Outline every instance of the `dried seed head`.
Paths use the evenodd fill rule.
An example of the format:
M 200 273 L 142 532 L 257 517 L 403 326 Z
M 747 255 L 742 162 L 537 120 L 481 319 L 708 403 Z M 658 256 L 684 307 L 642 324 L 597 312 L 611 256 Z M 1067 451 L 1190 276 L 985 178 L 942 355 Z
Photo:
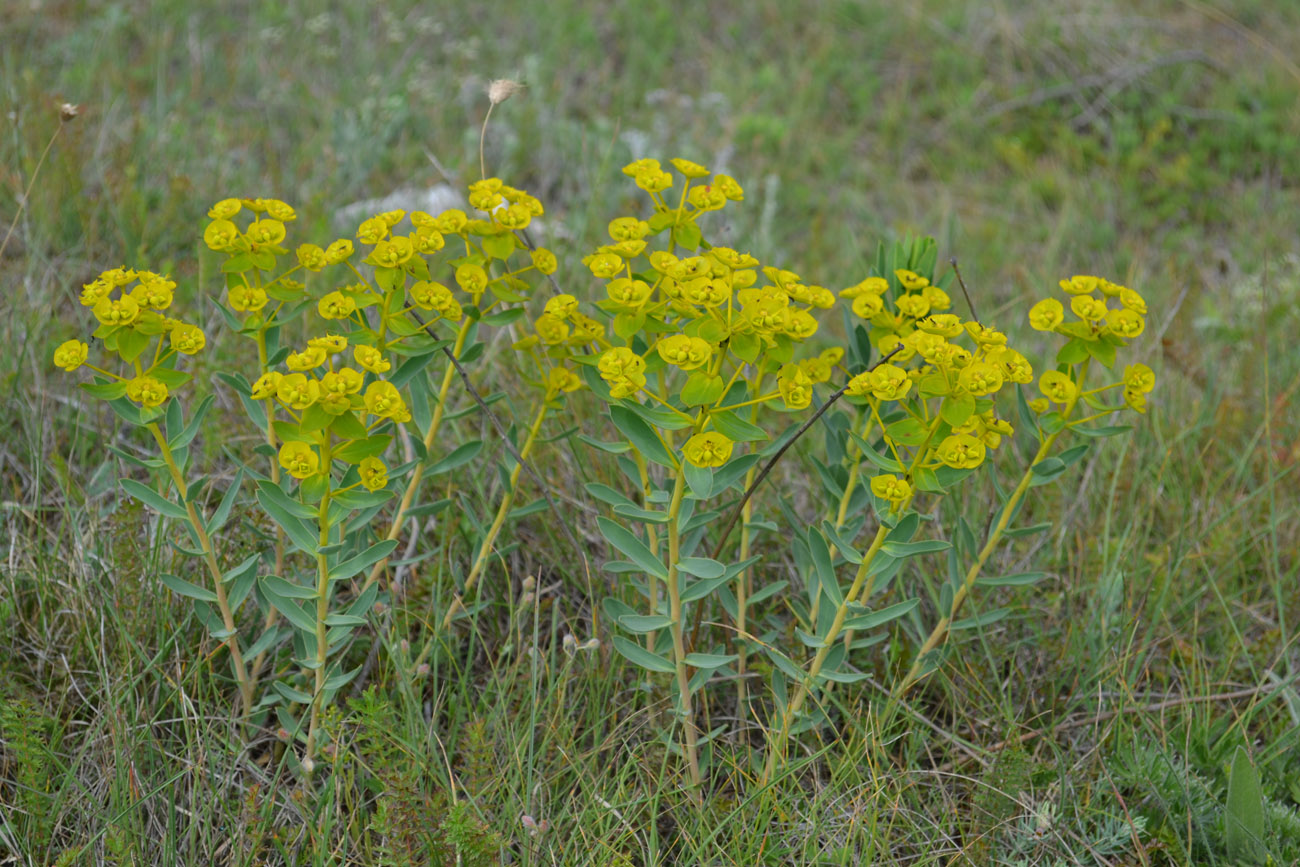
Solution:
M 509 79 L 497 79 L 490 82 L 488 89 L 489 99 L 492 105 L 500 104 L 523 90 L 525 85 Z
M 65 123 L 71 121 L 79 115 L 80 109 L 78 105 L 65 102 L 60 106 L 59 111 L 60 120 Z

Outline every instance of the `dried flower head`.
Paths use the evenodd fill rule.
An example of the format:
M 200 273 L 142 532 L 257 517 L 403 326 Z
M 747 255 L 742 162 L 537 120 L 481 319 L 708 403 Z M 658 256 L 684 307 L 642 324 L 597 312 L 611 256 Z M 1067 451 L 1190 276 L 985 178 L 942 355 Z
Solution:
M 488 90 L 489 99 L 492 105 L 496 105 L 506 101 L 521 91 L 526 87 L 522 83 L 509 79 L 497 79 L 490 82 Z

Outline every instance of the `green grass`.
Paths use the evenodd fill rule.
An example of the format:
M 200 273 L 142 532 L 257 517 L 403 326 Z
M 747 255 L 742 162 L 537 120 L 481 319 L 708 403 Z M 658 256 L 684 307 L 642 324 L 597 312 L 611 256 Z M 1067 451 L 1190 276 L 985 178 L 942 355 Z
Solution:
M 1297 502 L 1300 262 L 1296 238 L 1300 74 L 1284 60 L 1300 53 L 1300 7 L 1254 0 L 1090 4 L 933 2 L 907 13 L 886 2 L 824 3 L 805 15 L 782 3 L 549 4 L 352 4 L 328 14 L 260 4 L 93 4 L 71 0 L 21 12 L 0 33 L 0 224 L 20 216 L 0 269 L 0 522 L 0 851 L 22 864 L 509 863 L 564 864 L 1226 864 L 1228 766 L 1244 744 L 1259 770 L 1277 862 L 1300 859 L 1300 672 Z M 110 442 L 129 451 L 140 443 L 47 363 L 52 347 L 80 330 L 76 289 L 105 267 L 122 263 L 176 273 L 185 309 L 202 308 L 214 260 L 197 252 L 202 213 L 224 195 L 277 195 L 299 208 L 302 236 L 330 237 L 332 211 L 348 202 L 443 181 L 426 150 L 459 182 L 474 178 L 487 80 L 520 76 L 530 89 L 495 110 L 486 153 L 490 170 L 539 195 L 565 231 L 554 243 L 570 271 L 612 217 L 634 204 L 618 168 L 633 156 L 685 156 L 730 171 L 748 191 L 729 223 L 734 243 L 835 289 L 861 279 L 877 240 L 930 232 L 961 265 L 981 312 L 1030 342 L 1018 319 L 1025 301 L 1071 272 L 1108 274 L 1143 290 L 1154 310 L 1140 347 L 1161 384 L 1133 437 L 1107 441 L 1058 485 L 1034 489 L 1023 522 L 1060 518 L 1051 532 L 1007 547 L 991 570 L 1044 569 L 1049 583 L 982 594 L 976 604 L 1015 610 L 995 630 L 957 635 L 947 664 L 882 732 L 880 692 L 909 662 L 917 637 L 904 629 L 859 661 L 873 681 L 834 693 L 836 727 L 803 738 L 797 764 L 764 796 L 743 731 L 720 740 L 712 752 L 710 797 L 697 809 L 682 790 L 683 767 L 658 738 L 673 716 L 663 684 L 648 687 L 610 651 L 598 600 L 611 591 L 582 482 L 608 479 L 570 439 L 540 450 L 537 460 L 589 546 L 590 572 L 543 512 L 511 525 L 516 547 L 488 577 L 490 606 L 418 671 L 413 664 L 475 542 L 471 519 L 436 523 L 442 555 L 414 568 L 408 593 L 358 649 L 367 681 L 331 724 L 339 750 L 313 789 L 286 768 L 272 730 L 246 741 L 229 715 L 231 688 L 202 627 L 155 580 L 176 557 L 148 514 L 118 493 Z M 227 393 L 200 447 L 220 473 L 223 444 L 252 447 Z M 487 458 L 457 484 L 466 514 L 489 516 L 501 486 Z M 778 487 L 801 515 L 816 478 L 790 460 L 760 509 L 779 522 Z M 84 111 L 62 130 L 21 213 L 18 204 L 67 99 Z M 243 350 L 222 336 L 196 371 L 201 390 Z M 770 541 L 766 574 L 797 579 L 787 547 Z M 499 445 L 483 418 L 472 412 L 454 430 Z M 565 654 L 564 634 L 604 639 L 601 651 Z M 254 545 L 259 517 L 249 511 L 234 543 Z M 527 575 L 546 589 L 536 606 L 519 603 Z M 722 690 L 707 710 L 724 723 L 735 705 Z M 509 380 L 484 365 L 474 373 L 488 392 Z M 785 630 L 791 618 L 773 606 L 770 625 Z M 548 827 L 530 835 L 523 814 Z

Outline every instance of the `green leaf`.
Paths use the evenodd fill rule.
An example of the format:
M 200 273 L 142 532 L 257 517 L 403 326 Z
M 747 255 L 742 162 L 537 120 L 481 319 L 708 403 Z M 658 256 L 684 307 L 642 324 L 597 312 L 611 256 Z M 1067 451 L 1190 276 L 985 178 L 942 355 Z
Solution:
M 710 374 L 702 371 L 691 374 L 681 391 L 681 400 L 688 407 L 704 406 L 713 404 L 721 397 L 726 384 L 721 376 Z
M 717 431 L 735 442 L 752 442 L 761 441 L 769 438 L 767 433 L 761 428 L 737 416 L 735 411 L 726 410 L 712 412 L 708 415 L 710 422 Z
M 1263 841 L 1266 831 L 1264 795 L 1258 771 L 1253 765 L 1244 746 L 1238 746 L 1230 768 L 1226 808 L 1226 845 L 1228 856 L 1235 863 L 1263 863 L 1265 856 Z
M 684 662 L 688 665 L 698 669 L 713 670 L 732 663 L 738 659 L 738 655 L 727 655 L 700 653 L 692 653 L 685 655 Z
M 263 480 L 258 482 L 258 492 L 265 495 L 288 513 L 302 519 L 314 521 L 318 518 L 317 510 L 289 496 L 275 483 Z
M 489 236 L 482 238 L 480 244 L 484 252 L 494 259 L 506 260 L 516 248 L 514 236 L 510 233 L 501 233 L 503 234 Z
M 859 435 L 851 432 L 851 437 L 862 453 L 870 462 L 882 470 L 889 473 L 901 473 L 905 471 L 901 463 L 892 457 L 880 453 Z
M 331 581 L 350 578 L 369 568 L 392 553 L 398 546 L 398 540 L 390 539 L 374 544 L 361 553 L 335 566 L 329 570 L 329 577 Z
M 843 625 L 843 629 L 864 630 L 869 630 L 894 620 L 907 614 L 919 604 L 919 598 L 913 598 L 875 611 L 847 618 Z
M 481 318 L 480 322 L 485 325 L 494 326 L 500 326 L 507 325 L 517 320 L 524 315 L 525 310 L 522 306 L 500 311 L 488 315 Z
M 669 572 L 662 562 L 644 543 L 628 530 L 608 518 L 600 517 L 596 520 L 601 533 L 614 547 L 632 560 L 644 571 L 666 581 Z
M 124 397 L 128 387 L 128 383 L 124 381 L 105 382 L 101 380 L 94 383 L 80 383 L 78 387 L 95 397 L 107 400 L 113 400 Z
M 679 560 L 677 566 L 679 571 L 703 579 L 712 579 L 724 575 L 726 571 L 724 564 L 710 558 L 688 557 Z
M 617 621 L 621 627 L 632 633 L 643 634 L 652 632 L 669 627 L 673 622 L 671 617 L 664 615 L 645 615 L 631 614 L 619 617 Z
M 214 603 L 218 601 L 217 595 L 212 591 L 184 580 L 176 576 L 164 573 L 159 576 L 162 583 L 171 590 L 179 595 L 205 602 Z
M 1047 577 L 1048 573 L 1041 572 L 1012 573 L 1004 576 L 981 577 L 976 580 L 976 584 L 980 586 L 996 587 L 1005 586 L 1024 586 L 1033 584 Z
M 623 406 L 611 405 L 609 409 L 611 419 L 617 428 L 646 459 L 671 469 L 676 467 L 676 463 L 658 436 L 646 421 L 639 415 Z
M 348 627 L 365 626 L 368 622 L 367 618 L 348 614 L 338 613 L 333 613 L 326 616 L 323 623 L 328 627 L 337 627 L 341 626 Z
M 756 361 L 762 349 L 761 337 L 754 333 L 738 333 L 732 335 L 728 345 L 731 352 L 746 362 L 752 363 Z
M 632 447 L 629 443 L 615 442 L 602 442 L 584 434 L 578 434 L 577 439 L 593 447 L 610 454 L 622 454 L 630 451 Z
M 939 540 L 923 540 L 915 542 L 908 542 L 886 541 L 881 547 L 882 552 L 896 558 L 903 558 L 945 551 L 952 547 L 951 542 Z
M 698 250 L 702 239 L 702 233 L 699 227 L 694 223 L 686 223 L 688 224 L 675 226 L 672 232 L 672 236 L 674 241 L 681 246 L 689 250 Z
M 888 437 L 901 444 L 912 446 L 919 445 L 926 440 L 928 434 L 926 428 L 919 420 L 909 417 L 886 426 L 886 433 Z
M 1009 528 L 1002 533 L 1005 538 L 1015 538 L 1033 535 L 1049 530 L 1053 526 L 1053 522 L 1044 522 L 1020 528 Z
M 261 558 L 261 553 L 259 552 L 248 557 L 238 565 L 226 571 L 221 578 L 223 584 L 235 582 L 254 570 Z
M 293 687 L 281 681 L 276 681 L 271 685 L 274 690 L 290 702 L 306 705 L 310 705 L 314 700 L 312 695 L 308 693 Z
M 268 487 L 278 490 L 277 486 L 265 482 L 259 484 L 259 490 L 256 496 L 264 511 L 284 529 L 287 536 L 298 548 L 314 556 L 319 546 L 317 535 L 303 523 L 303 521 L 285 509 L 281 501 L 266 492 Z
M 1090 357 L 1086 342 L 1075 338 L 1066 343 L 1058 352 L 1056 359 L 1058 365 L 1069 365 L 1081 362 Z
M 974 396 L 967 394 L 960 397 L 950 396 L 943 400 L 940 409 L 940 414 L 944 421 L 955 428 L 963 424 L 975 413 L 975 400 Z
M 998 608 L 967 618 L 953 622 L 949 627 L 950 631 L 954 631 L 991 625 L 1003 619 L 1010 612 L 1010 608 Z
M 314 638 L 316 629 L 315 619 L 300 605 L 292 599 L 283 596 L 266 586 L 264 579 L 262 591 L 268 602 L 278 611 L 296 628 L 301 630 Z
M 862 555 L 855 549 L 851 542 L 843 537 L 829 521 L 822 521 L 821 528 L 828 540 L 838 549 L 845 560 L 854 565 L 860 564 L 863 559 Z
M 337 450 L 333 456 L 338 459 L 351 464 L 358 464 L 367 458 L 382 454 L 392 441 L 392 436 L 386 434 L 368 437 L 364 439 L 358 439 L 346 444 Z
M 687 585 L 680 593 L 680 599 L 682 603 L 688 603 L 704 598 L 732 579 L 731 575 L 724 574 L 713 578 L 694 581 Z
M 1091 428 L 1081 426 L 1072 428 L 1072 432 L 1084 437 L 1095 438 L 1103 438 L 1110 437 L 1125 433 L 1132 430 L 1132 426 L 1123 425 L 1121 426 L 1110 426 Z
M 712 496 L 714 477 L 712 468 L 704 468 L 696 467 L 688 462 L 683 464 L 685 479 L 692 493 L 697 499 L 704 500 Z
M 483 448 L 483 442 L 479 440 L 473 440 L 459 446 L 445 457 L 430 466 L 426 471 L 426 475 L 430 477 L 445 473 L 457 468 L 473 460 Z
M 1085 343 L 1085 347 L 1089 355 L 1107 368 L 1113 367 L 1116 359 L 1116 346 L 1109 343 L 1098 340 Z
M 298 599 L 317 599 L 316 588 L 304 586 L 273 575 L 265 575 L 260 579 L 263 587 L 285 598 Z
M 676 669 L 673 663 L 660 655 L 651 652 L 637 644 L 621 636 L 615 635 L 612 640 L 615 650 L 631 662 L 642 668 L 661 673 L 675 673 Z
M 154 511 L 165 516 L 182 520 L 188 520 L 188 513 L 183 507 L 167 499 L 149 487 L 131 479 L 121 479 L 120 484 L 129 495 Z
M 636 506 L 635 502 L 620 492 L 602 483 L 586 483 L 585 488 L 590 494 L 603 502 L 613 506 Z
M 828 545 L 822 534 L 811 528 L 807 536 L 808 546 L 815 572 L 820 584 L 830 600 L 837 606 L 843 605 L 845 599 L 836 574 Z

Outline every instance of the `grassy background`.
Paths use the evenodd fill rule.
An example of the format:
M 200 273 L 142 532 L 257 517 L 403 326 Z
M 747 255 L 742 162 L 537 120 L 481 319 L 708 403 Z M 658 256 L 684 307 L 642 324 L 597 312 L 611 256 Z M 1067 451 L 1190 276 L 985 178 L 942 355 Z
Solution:
M 529 863 L 1222 863 L 1226 764 L 1246 745 L 1262 773 L 1276 852 L 1300 852 L 1297 665 L 1297 426 L 1300 170 L 1300 7 L 1261 0 L 1054 3 L 1048 2 L 819 3 L 809 12 L 780 2 L 616 4 L 412 4 L 104 3 L 67 1 L 16 4 L 0 35 L 0 222 L 19 221 L 0 265 L 0 510 L 0 850 L 37 865 L 69 852 L 70 863 L 378 863 L 381 840 L 432 829 L 443 852 Z M 1064 518 L 1044 541 L 1008 552 L 1057 576 L 1038 590 L 998 591 L 1018 614 L 988 635 L 965 638 L 954 662 L 917 698 L 915 726 L 883 747 L 861 694 L 845 697 L 843 739 L 771 802 L 746 801 L 747 758 L 738 743 L 718 748 L 720 788 L 700 812 L 679 795 L 675 763 L 654 737 L 668 716 L 663 694 L 641 692 L 615 655 L 566 657 L 559 635 L 591 635 L 591 591 L 570 551 L 538 515 L 518 525 L 510 597 L 527 573 L 554 587 L 534 609 L 507 604 L 426 676 L 403 667 L 400 637 L 416 633 L 449 585 L 444 565 L 425 574 L 369 679 L 378 691 L 338 720 L 337 783 L 314 795 L 239 745 L 204 654 L 211 644 L 151 577 L 171 554 L 151 543 L 145 516 L 115 493 L 119 469 L 103 445 L 136 442 L 47 363 L 52 346 L 80 331 L 79 284 L 116 263 L 174 272 L 184 307 L 200 309 L 199 226 L 208 204 L 226 195 L 277 196 L 298 207 L 300 237 L 331 238 L 333 211 L 352 201 L 474 177 L 487 80 L 519 77 L 529 89 L 496 111 L 486 153 L 491 170 L 547 202 L 558 251 L 572 263 L 634 199 L 617 168 L 634 156 L 685 156 L 736 176 L 748 192 L 721 237 L 835 289 L 859 280 L 878 240 L 929 232 L 961 266 L 980 306 L 1016 335 L 1022 305 L 1071 272 L 1101 273 L 1143 290 L 1154 309 L 1141 349 L 1160 377 L 1151 410 L 1130 441 L 1110 441 L 1064 485 L 1045 489 L 1026 511 Z M 562 445 L 539 459 L 561 491 L 581 491 L 577 455 Z M 66 99 L 84 112 L 60 132 L 27 199 L 22 199 Z M 243 436 L 232 413 L 204 437 L 210 455 Z M 487 470 L 464 484 L 486 511 L 498 484 Z M 208 365 L 240 363 L 234 344 L 218 343 Z M 529 835 L 520 815 L 548 820 L 546 833 Z M 911 647 L 887 650 L 879 677 Z

